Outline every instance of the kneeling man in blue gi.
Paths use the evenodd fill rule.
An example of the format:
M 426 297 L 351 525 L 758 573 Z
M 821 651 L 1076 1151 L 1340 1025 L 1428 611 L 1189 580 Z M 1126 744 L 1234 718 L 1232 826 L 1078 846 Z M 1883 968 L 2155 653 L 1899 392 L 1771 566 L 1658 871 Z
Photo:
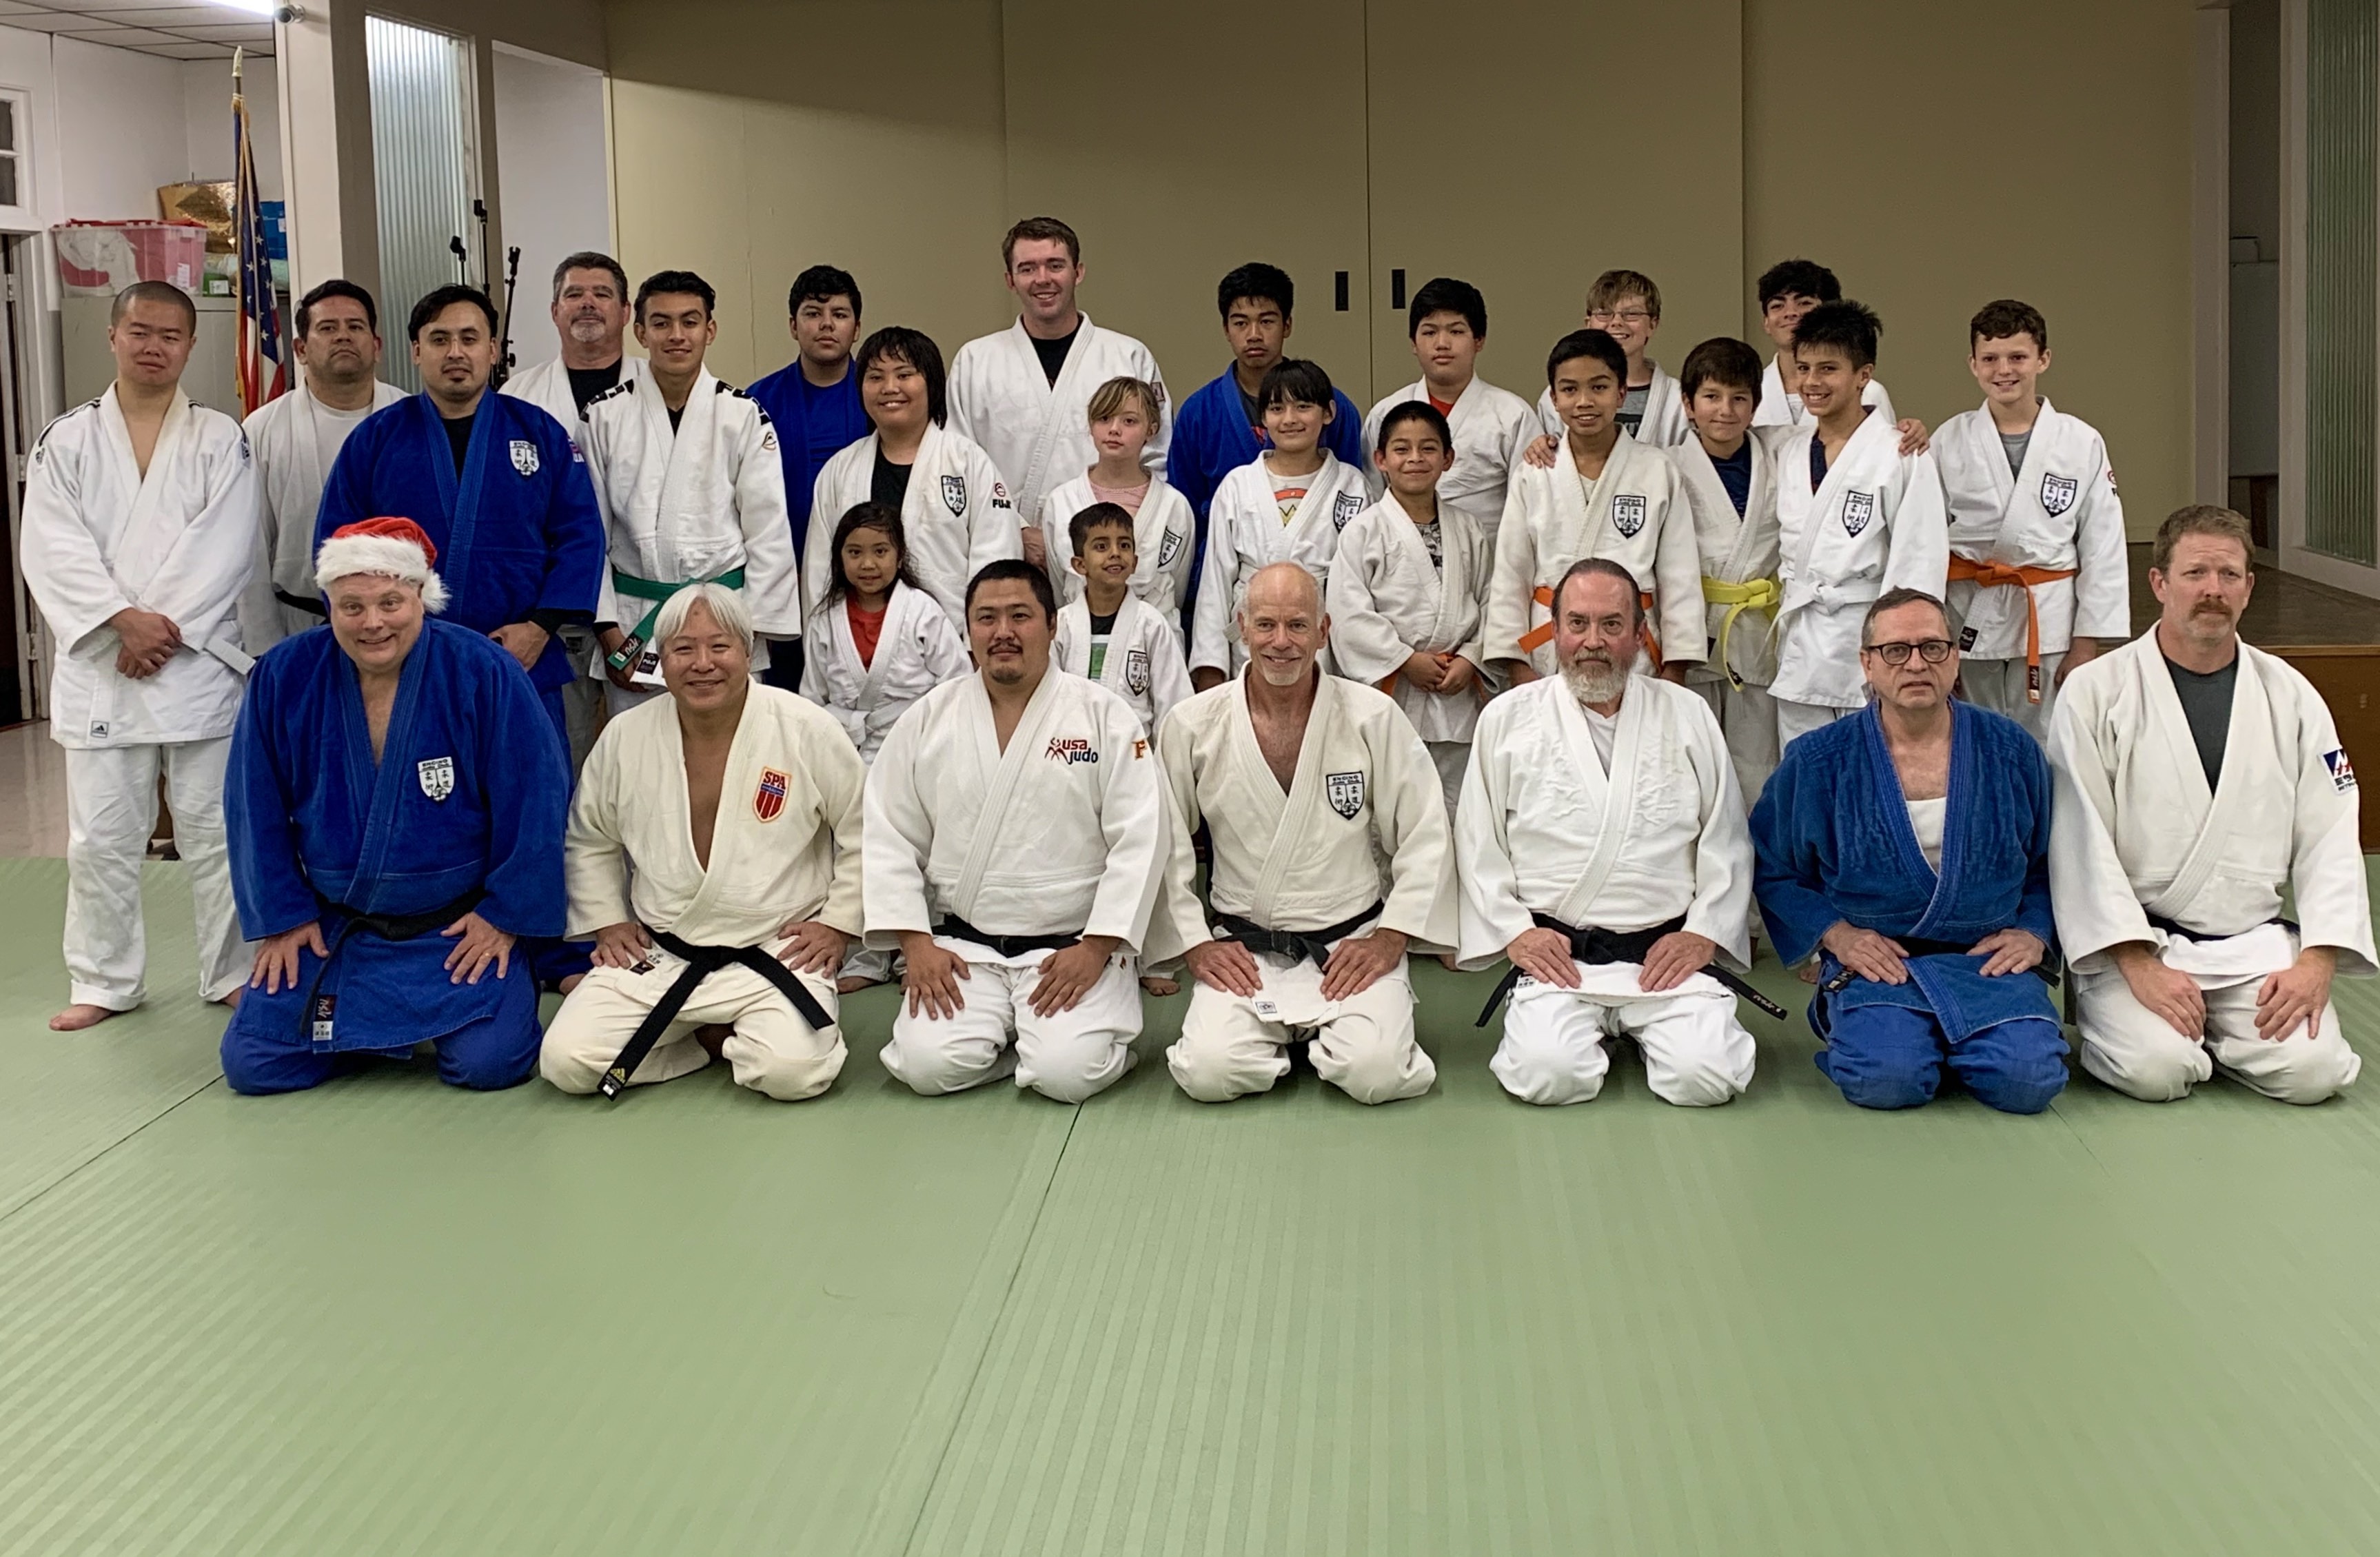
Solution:
M 1827 1043 L 1815 1062 L 1851 1102 L 1868 1108 L 1912 1108 L 1934 1097 L 1944 1061 L 1972 1092 L 1991 1108 L 2022 1114 L 2043 1111 L 2064 1086 L 2066 1046 L 2046 985 L 2055 967 L 2046 858 L 2051 820 L 2051 776 L 2038 744 L 2014 721 L 1949 699 L 1959 671 L 1958 630 L 1941 602 L 1919 590 L 1897 588 L 1879 596 L 1867 612 L 1860 656 L 1872 699 L 1864 712 L 1793 740 L 1752 815 L 1756 894 L 1772 939 L 1789 967 L 1817 954 L 1819 984 L 1809 1007 L 1810 1024 Z
M 225 797 L 235 891 L 244 938 L 257 944 L 250 985 L 222 1040 L 222 1065 L 234 1090 L 260 1094 L 311 1088 L 360 1055 L 407 1056 L 420 1040 L 433 1042 L 441 1078 L 471 1089 L 508 1088 L 528 1078 L 539 1056 L 538 991 L 519 940 L 559 936 L 564 927 L 563 831 L 570 780 L 532 683 L 503 644 L 431 616 L 446 599 L 429 538 L 409 519 L 380 518 L 343 527 L 320 548 L 315 578 L 329 599 L 329 624 L 281 642 L 255 663 L 233 739 Z

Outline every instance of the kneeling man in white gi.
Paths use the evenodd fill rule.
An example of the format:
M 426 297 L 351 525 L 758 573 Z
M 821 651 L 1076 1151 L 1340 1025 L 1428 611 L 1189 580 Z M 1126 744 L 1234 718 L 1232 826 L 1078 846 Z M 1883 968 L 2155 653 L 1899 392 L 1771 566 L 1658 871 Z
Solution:
M 2197 505 L 2169 516 L 2156 535 L 2149 580 L 2163 612 L 2153 631 L 2070 672 L 2058 698 L 2048 744 L 2056 785 L 2049 863 L 2053 911 L 2074 972 L 2083 1067 L 2109 1086 L 2146 1101 L 2180 1100 L 2217 1065 L 2250 1089 L 2287 1102 L 2317 1103 L 2351 1084 L 2361 1069 L 2329 999 L 2333 975 L 2373 976 L 2376 965 L 2364 866 L 2358 844 L 2359 790 L 2329 712 L 2307 678 L 2280 659 L 2239 641 L 2237 625 L 2253 587 L 2247 522 L 2230 510 Z M 2281 917 L 2284 886 L 2294 900 L 2295 924 Z
M 1733 764 L 1717 718 L 1697 693 L 1667 681 L 1633 675 L 1643 622 L 1639 584 L 1619 563 L 1594 558 L 1574 563 L 1555 588 L 1552 627 L 1560 675 L 1519 687 L 1482 712 L 1456 819 L 1462 967 L 1477 970 L 1509 955 L 1512 967 L 1480 1022 L 1510 988 L 1501 1040 L 1489 1067 L 1508 1093 L 1537 1104 L 1582 1103 L 1597 1096 L 1610 1064 L 1604 1040 L 1625 1034 L 1639 1043 L 1654 1095 L 1675 1105 L 1719 1105 L 1743 1092 L 1755 1073 L 1755 1041 L 1735 1016 L 1739 994 L 1767 1005 L 1716 958 L 1748 964 L 1753 854 Z
M 709 1064 L 702 1028 L 725 1028 L 718 1047 L 738 1084 L 786 1101 L 822 1093 L 842 1070 L 846 1050 L 837 1025 L 836 972 L 859 925 L 863 765 L 837 722 L 812 703 L 751 678 L 754 624 L 740 592 L 716 581 L 683 587 L 657 613 L 654 639 L 668 695 L 614 714 L 603 728 L 580 778 L 564 852 L 571 937 L 596 941 L 592 969 L 566 998 L 543 1038 L 540 1072 L 564 1091 L 616 1097 L 624 1087 L 670 1080 Z
M 880 1059 L 888 1071 L 923 1095 L 953 1092 L 1014 1074 L 1016 1084 L 1061 1101 L 1082 1102 L 1130 1070 L 1142 1017 L 1135 966 L 1158 890 L 1166 831 L 1160 782 L 1137 715 L 1120 696 L 1050 664 L 1056 602 L 1046 570 L 1013 558 L 986 565 L 967 585 L 965 615 L 978 673 L 941 684 L 919 699 L 892 728 L 872 767 L 865 798 L 865 898 L 868 945 L 905 954 L 905 1000 Z
M 1317 1074 L 1365 1104 L 1418 1096 L 1433 1085 L 1436 1066 L 1416 1042 L 1406 949 L 1450 950 L 1455 929 L 1444 792 L 1427 748 L 1394 699 L 1364 685 L 1318 673 L 1316 660 L 1330 633 L 1319 585 L 1301 565 L 1282 562 L 1259 569 L 1250 580 L 1237 625 L 1250 661 L 1241 676 L 1179 703 L 1159 729 L 1160 756 L 1172 795 L 1172 852 L 1160 917 L 1150 931 L 1152 960 L 1184 958 L 1197 980 L 1168 1065 L 1184 1092 L 1206 1102 L 1268 1089 L 1290 1069 L 1286 1043 L 1306 1037 Z M 1203 817 L 1211 833 L 1210 915 L 1195 894 L 1191 833 Z

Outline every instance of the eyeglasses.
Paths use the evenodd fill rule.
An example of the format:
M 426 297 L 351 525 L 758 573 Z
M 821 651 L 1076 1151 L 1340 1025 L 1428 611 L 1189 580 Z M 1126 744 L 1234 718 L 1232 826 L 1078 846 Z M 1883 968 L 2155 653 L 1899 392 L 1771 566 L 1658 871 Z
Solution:
M 1645 322 L 1651 316 L 1647 310 L 1640 309 L 1614 310 L 1591 310 L 1588 316 L 1589 320 L 1636 325 Z
M 1866 645 L 1863 651 L 1876 654 L 1888 665 L 1899 666 L 1906 664 L 1914 651 L 1927 664 L 1940 664 L 1948 659 L 1954 646 L 1945 639 L 1931 639 L 1915 642 L 1899 641 Z

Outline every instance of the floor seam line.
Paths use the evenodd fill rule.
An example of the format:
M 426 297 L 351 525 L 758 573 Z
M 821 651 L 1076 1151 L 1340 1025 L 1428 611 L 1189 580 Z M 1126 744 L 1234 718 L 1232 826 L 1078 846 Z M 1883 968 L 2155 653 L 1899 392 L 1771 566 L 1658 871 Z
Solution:
M 960 1396 L 901 1548 L 904 1557 L 913 1551 L 935 1488 L 939 1486 L 948 1454 L 976 1393 L 982 1368 L 1004 1328 L 1018 1281 L 1031 1255 L 1048 1201 L 1084 1111 L 1084 1104 L 1075 1105 L 1025 1234 L 995 1315 Z
M 66 1186 L 105 1157 L 127 1144 L 216 1084 L 220 1077 L 212 1077 L 116 1139 L 104 1145 L 17 1205 L 0 1213 L 0 1223 L 10 1220 Z

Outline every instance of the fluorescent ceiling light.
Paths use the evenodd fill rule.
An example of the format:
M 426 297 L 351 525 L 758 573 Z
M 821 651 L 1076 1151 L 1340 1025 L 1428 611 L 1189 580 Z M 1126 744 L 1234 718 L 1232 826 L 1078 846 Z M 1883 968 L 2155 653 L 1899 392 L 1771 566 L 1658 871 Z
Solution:
M 231 9 L 266 18 L 273 18 L 279 6 L 279 0 L 211 0 L 213 4 Z

